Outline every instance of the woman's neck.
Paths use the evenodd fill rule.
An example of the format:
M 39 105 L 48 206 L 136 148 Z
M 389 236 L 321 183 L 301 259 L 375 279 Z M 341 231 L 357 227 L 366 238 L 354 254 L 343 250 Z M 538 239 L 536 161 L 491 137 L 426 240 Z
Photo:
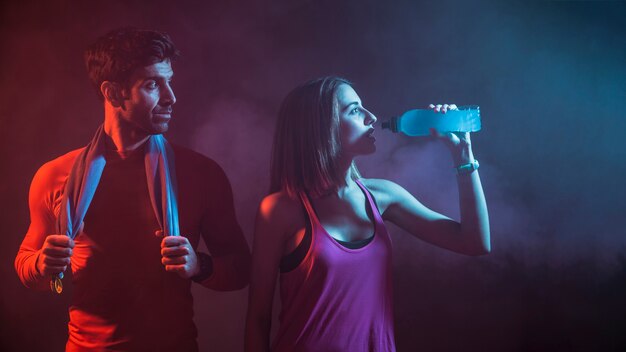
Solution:
M 353 170 L 352 172 L 353 159 L 349 159 L 341 160 L 338 164 L 338 172 L 342 175 L 343 183 L 337 186 L 336 190 L 332 193 L 341 199 L 354 188 L 355 184 L 353 180 L 354 179 Z

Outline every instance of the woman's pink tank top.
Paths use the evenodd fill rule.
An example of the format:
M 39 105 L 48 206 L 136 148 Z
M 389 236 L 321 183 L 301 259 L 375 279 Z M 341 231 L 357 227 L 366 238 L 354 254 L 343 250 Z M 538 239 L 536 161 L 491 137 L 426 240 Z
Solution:
M 349 249 L 341 245 L 323 229 L 306 195 L 302 194 L 301 198 L 310 220 L 312 236 L 310 248 L 302 262 L 294 270 L 280 274 L 280 291 L 282 303 L 279 331 L 273 342 L 273 351 L 326 352 L 395 351 L 393 319 L 391 257 L 391 241 L 380 214 L 371 196 L 365 187 L 357 179 L 357 183 L 366 195 L 375 223 L 374 239 L 364 247 L 357 249 Z

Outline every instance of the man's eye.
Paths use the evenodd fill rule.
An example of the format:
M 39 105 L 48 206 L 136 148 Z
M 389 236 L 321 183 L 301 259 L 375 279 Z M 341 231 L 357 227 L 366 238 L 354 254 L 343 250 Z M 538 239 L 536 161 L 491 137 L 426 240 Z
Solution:
M 150 89 L 154 89 L 158 87 L 157 86 L 156 82 L 152 81 L 151 81 L 147 83 L 146 87 Z

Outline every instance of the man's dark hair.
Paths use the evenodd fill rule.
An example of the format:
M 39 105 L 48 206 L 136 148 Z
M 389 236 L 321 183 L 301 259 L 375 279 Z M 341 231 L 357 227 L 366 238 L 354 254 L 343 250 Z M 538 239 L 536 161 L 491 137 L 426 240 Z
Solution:
M 104 99 L 100 90 L 102 82 L 109 81 L 127 85 L 131 75 L 135 69 L 147 66 L 167 60 L 172 60 L 179 56 L 179 52 L 167 34 L 155 31 L 129 27 L 114 30 L 99 38 L 85 51 L 84 58 L 89 77 L 99 96 Z

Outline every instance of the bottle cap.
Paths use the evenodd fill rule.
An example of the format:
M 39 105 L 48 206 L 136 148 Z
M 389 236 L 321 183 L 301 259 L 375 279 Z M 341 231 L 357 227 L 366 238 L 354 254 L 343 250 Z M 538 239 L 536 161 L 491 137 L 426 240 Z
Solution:
M 388 129 L 395 133 L 398 132 L 397 126 L 397 122 L 398 118 L 397 117 L 393 117 L 388 120 L 381 123 L 381 128 L 384 129 Z

